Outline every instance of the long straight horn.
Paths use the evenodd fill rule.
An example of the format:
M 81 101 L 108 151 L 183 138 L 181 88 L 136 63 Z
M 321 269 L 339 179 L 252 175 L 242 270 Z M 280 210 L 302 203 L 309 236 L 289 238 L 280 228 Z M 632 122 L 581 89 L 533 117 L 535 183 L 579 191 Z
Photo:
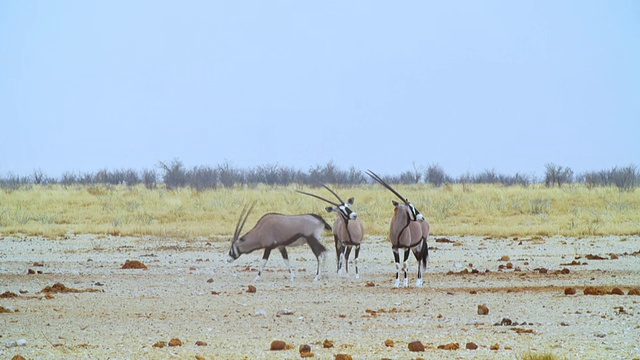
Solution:
M 367 169 L 366 173 L 371 177 L 382 185 L 393 193 L 405 203 L 407 203 L 408 199 L 404 197 L 398 192 L 394 189 L 388 184 L 380 177 L 372 171 Z
M 242 211 L 235 230 L 233 239 L 235 240 L 238 239 L 243 228 L 250 213 L 254 207 L 255 206 L 255 202 L 254 201 L 248 209 L 247 210 L 247 205 L 245 205 Z
M 296 192 L 310 196 L 324 201 L 335 206 L 340 206 L 340 204 L 337 204 L 329 200 L 314 194 L 296 190 Z
M 345 204 L 345 203 L 334 191 L 324 184 L 321 185 L 330 192 L 339 200 L 341 204 Z

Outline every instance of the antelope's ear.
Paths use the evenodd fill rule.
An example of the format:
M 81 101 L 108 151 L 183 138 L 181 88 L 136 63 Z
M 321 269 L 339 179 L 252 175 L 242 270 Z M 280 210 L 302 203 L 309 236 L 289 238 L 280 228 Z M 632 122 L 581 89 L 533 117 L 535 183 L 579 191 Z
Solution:
M 355 199 L 352 197 L 350 198 L 349 198 L 347 202 L 349 205 L 353 205 L 355 203 Z
M 332 207 L 327 207 L 325 208 L 327 212 L 333 212 L 334 210 L 334 208 Z
M 397 207 L 399 204 L 397 201 L 393 200 L 392 201 L 392 205 L 393 203 L 394 207 Z

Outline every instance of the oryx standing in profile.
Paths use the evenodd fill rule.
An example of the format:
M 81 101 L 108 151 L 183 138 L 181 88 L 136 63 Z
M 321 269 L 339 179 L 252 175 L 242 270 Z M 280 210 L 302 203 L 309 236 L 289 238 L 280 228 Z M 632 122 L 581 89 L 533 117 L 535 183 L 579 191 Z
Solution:
M 290 264 L 286 247 L 300 245 L 306 242 L 311 248 L 317 260 L 317 269 L 314 281 L 319 279 L 321 275 L 321 269 L 324 265 L 327 250 L 320 241 L 323 230 L 331 230 L 331 226 L 320 216 L 315 214 L 295 215 L 286 215 L 274 213 L 267 213 L 260 218 L 254 227 L 245 234 L 240 236 L 243 227 L 255 203 L 249 209 L 245 206 L 242 211 L 234 233 L 228 255 L 227 262 L 232 262 L 243 254 L 247 254 L 260 249 L 264 249 L 262 260 L 256 280 L 260 278 L 270 254 L 273 249 L 278 249 L 289 269 L 292 282 L 294 278 L 294 271 Z
M 426 270 L 428 259 L 428 247 L 427 240 L 429 233 L 429 224 L 423 215 L 406 198 L 401 195 L 377 175 L 370 170 L 367 170 L 367 174 L 401 199 L 402 203 L 396 201 L 392 201 L 395 208 L 394 213 L 390 225 L 390 239 L 394 256 L 397 271 L 395 283 L 395 287 L 399 287 L 400 281 L 400 273 L 403 272 L 404 276 L 403 286 L 408 287 L 408 279 L 407 275 L 409 252 L 410 249 L 418 262 L 418 278 L 416 281 L 416 286 L 421 287 L 423 283 L 423 271 Z M 402 248 L 404 253 L 402 266 L 401 267 L 399 252 Z
M 339 203 L 334 202 L 317 195 L 297 190 L 297 192 L 322 200 L 332 205 L 325 208 L 327 212 L 336 212 L 338 215 L 333 226 L 333 232 L 335 244 L 337 261 L 337 270 L 340 275 L 344 263 L 346 273 L 348 273 L 348 263 L 351 250 L 354 248 L 354 262 L 356 278 L 359 278 L 358 259 L 361 244 L 364 234 L 364 227 L 357 215 L 351 208 L 355 201 L 353 197 L 349 198 L 347 202 L 344 201 L 332 190 L 324 184 L 322 186 L 334 195 L 338 199 Z

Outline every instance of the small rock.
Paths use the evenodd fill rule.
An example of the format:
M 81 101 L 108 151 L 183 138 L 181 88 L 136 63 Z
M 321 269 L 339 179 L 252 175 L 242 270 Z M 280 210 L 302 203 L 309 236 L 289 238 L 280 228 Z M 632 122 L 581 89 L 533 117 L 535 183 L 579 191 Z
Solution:
M 565 288 L 564 293 L 566 295 L 575 295 L 576 293 L 576 289 L 573 287 L 567 287 L 569 288 Z
M 276 340 L 272 342 L 270 346 L 270 350 L 275 351 L 280 351 L 285 349 L 286 348 L 286 344 L 284 341 L 278 340 Z
M 471 350 L 476 350 L 478 347 L 478 345 L 472 342 L 468 342 L 466 345 L 466 349 Z
M 208 346 L 208 343 L 203 341 L 196 341 L 195 345 L 198 346 Z
M 388 347 L 394 347 L 395 344 L 393 340 L 389 339 L 385 340 L 385 346 Z
M 145 270 L 148 269 L 146 265 L 141 262 L 137 260 L 126 260 L 124 264 L 122 265 L 121 269 L 141 269 Z
M 158 341 L 160 342 L 156 342 L 152 347 L 157 348 L 164 348 L 167 344 L 167 343 L 163 341 Z
M 310 345 L 306 344 L 303 344 L 299 346 L 299 351 L 301 354 L 307 352 L 311 352 L 311 348 Z
M 209 283 L 213 283 L 214 281 L 214 279 L 212 278 L 210 278 L 205 282 Z
M 614 288 L 613 290 L 612 288 L 611 294 L 614 295 L 625 295 L 623 291 L 619 288 Z
M 500 349 L 500 345 L 497 343 L 494 344 L 490 346 L 490 350 L 498 350 Z
M 255 286 L 251 285 L 248 285 L 248 289 L 245 291 L 248 293 L 256 293 L 257 290 Z
M 278 317 L 285 315 L 293 315 L 294 313 L 294 312 L 285 308 L 278 311 L 276 315 Z
M 341 354 L 336 354 L 334 357 L 335 360 L 352 360 L 352 357 L 350 355 L 346 354 L 339 353 Z
M 323 348 L 333 348 L 334 346 L 334 342 L 327 339 L 325 339 L 323 343 Z
M 440 345 L 439 344 L 438 349 L 445 350 L 458 350 L 459 348 L 459 343 L 448 343 L 450 344 Z
M 413 341 L 408 344 L 408 349 L 413 352 L 424 352 L 425 350 L 425 348 L 423 344 L 419 341 Z
M 13 356 L 11 360 L 27 360 L 24 357 L 18 354 L 19 355 L 15 355 L 14 358 Z
M 586 295 L 605 295 L 609 293 L 609 292 L 604 289 L 595 287 L 588 286 L 590 287 L 586 287 L 583 292 L 585 296 Z
M 478 310 L 477 308 L 478 315 L 487 315 L 489 314 L 489 310 L 487 306 L 484 304 L 480 305 L 478 305 Z
M 171 347 L 182 346 L 182 341 L 177 338 L 173 338 L 169 341 L 168 346 Z
M 510 261 L 510 257 L 507 255 L 503 255 L 500 259 L 500 261 Z
M 628 295 L 633 295 L 637 296 L 640 295 L 640 288 L 634 288 L 629 290 Z
M 202 356 L 198 355 L 195 355 L 195 359 L 198 360 L 206 360 L 206 358 Z

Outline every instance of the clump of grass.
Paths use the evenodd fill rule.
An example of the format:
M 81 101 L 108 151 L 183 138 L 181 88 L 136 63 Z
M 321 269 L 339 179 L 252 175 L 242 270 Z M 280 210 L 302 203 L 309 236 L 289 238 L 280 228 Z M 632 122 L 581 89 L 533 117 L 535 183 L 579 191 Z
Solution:
M 519 360 L 562 360 L 567 359 L 564 357 L 560 357 L 550 352 L 539 353 L 535 353 L 530 351 L 516 358 Z

